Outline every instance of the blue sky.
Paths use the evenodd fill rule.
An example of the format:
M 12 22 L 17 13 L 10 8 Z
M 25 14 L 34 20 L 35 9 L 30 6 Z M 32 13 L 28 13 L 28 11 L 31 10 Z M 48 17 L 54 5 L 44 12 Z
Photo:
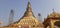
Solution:
M 9 14 L 11 9 L 15 10 L 14 11 L 14 21 L 18 21 L 23 15 L 26 10 L 27 5 L 28 1 L 29 0 L 0 0 L 0 20 L 3 24 L 1 25 L 7 25 L 8 24 Z M 40 13 L 42 15 L 42 19 L 38 19 L 43 21 L 45 16 L 46 18 L 47 16 L 47 15 L 51 13 L 53 10 L 52 9 L 54 8 L 56 12 L 60 12 L 60 0 L 30 0 L 32 10 L 36 18 L 38 17 L 38 13 Z

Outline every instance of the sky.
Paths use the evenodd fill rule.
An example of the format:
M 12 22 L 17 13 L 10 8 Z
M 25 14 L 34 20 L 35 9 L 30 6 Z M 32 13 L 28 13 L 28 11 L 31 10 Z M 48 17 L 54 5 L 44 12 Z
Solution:
M 12 9 L 14 10 L 14 22 L 19 20 L 24 14 L 25 10 L 26 11 L 28 0 L 0 0 L 0 23 L 1 21 L 3 26 L 4 26 L 8 24 L 8 21 L 11 8 Z M 30 0 L 32 10 L 36 18 L 38 19 L 38 13 L 40 13 L 42 18 L 38 20 L 42 20 L 43 22 L 44 18 L 46 18 L 48 15 L 49 14 L 53 12 L 52 8 L 53 10 L 53 7 L 55 11 L 60 13 L 60 0 Z

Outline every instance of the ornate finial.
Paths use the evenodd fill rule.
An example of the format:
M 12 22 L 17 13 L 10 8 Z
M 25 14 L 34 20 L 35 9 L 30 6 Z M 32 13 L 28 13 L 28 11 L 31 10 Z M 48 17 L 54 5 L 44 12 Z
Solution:
M 41 16 L 40 12 L 39 14 L 38 12 L 38 16 Z
M 11 9 L 11 12 L 13 12 L 13 9 Z
M 55 13 L 54 7 L 53 9 L 53 13 Z
M 27 1 L 30 2 L 30 0 Z
M 27 11 L 31 11 L 31 5 L 29 1 L 28 0 Z
M 54 7 L 53 10 L 54 18 L 56 16 L 55 13 Z
M 53 7 L 53 12 L 55 12 L 54 8 Z
M 30 0 L 28 0 L 28 4 L 30 4 Z

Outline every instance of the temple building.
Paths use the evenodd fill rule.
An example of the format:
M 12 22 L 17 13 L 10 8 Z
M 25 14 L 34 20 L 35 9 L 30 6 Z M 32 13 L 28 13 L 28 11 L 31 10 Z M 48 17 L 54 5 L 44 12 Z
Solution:
M 60 13 L 55 12 L 53 8 L 53 12 L 47 16 L 47 19 L 46 17 L 43 23 L 44 25 L 44 28 L 60 28 Z
M 49 15 L 45 18 L 44 19 L 43 24 L 41 21 L 37 20 L 37 19 L 34 15 L 32 11 L 31 5 L 29 1 L 28 2 L 27 7 L 25 12 L 23 16 L 17 21 L 12 23 L 13 20 L 12 21 L 10 20 L 12 19 L 14 15 L 13 11 L 11 11 L 12 15 L 11 13 L 12 18 L 11 18 L 10 16 L 11 19 L 8 19 L 11 21 L 8 22 L 10 22 L 9 25 L 5 26 L 0 26 L 0 27 L 1 28 L 60 28 L 60 13 L 55 12 L 54 8 L 53 11 L 51 14 L 47 14 Z M 39 13 L 38 15 L 39 19 L 41 15 Z M 0 21 L 0 25 L 2 24 Z
M 7 25 L 9 26 L 4 26 L 4 28 L 44 28 L 44 26 L 41 22 L 37 20 L 32 11 L 32 10 L 30 2 L 28 2 L 26 10 L 24 14 L 20 19 L 20 20 L 17 21 L 12 24 Z M 3 28 L 2 26 L 1 28 Z

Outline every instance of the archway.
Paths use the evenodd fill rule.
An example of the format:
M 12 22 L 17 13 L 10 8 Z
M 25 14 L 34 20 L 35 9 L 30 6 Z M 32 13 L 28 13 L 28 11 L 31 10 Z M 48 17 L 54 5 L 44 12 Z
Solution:
M 57 28 L 60 28 L 60 21 L 56 21 L 54 24 L 55 26 L 53 27 Z

